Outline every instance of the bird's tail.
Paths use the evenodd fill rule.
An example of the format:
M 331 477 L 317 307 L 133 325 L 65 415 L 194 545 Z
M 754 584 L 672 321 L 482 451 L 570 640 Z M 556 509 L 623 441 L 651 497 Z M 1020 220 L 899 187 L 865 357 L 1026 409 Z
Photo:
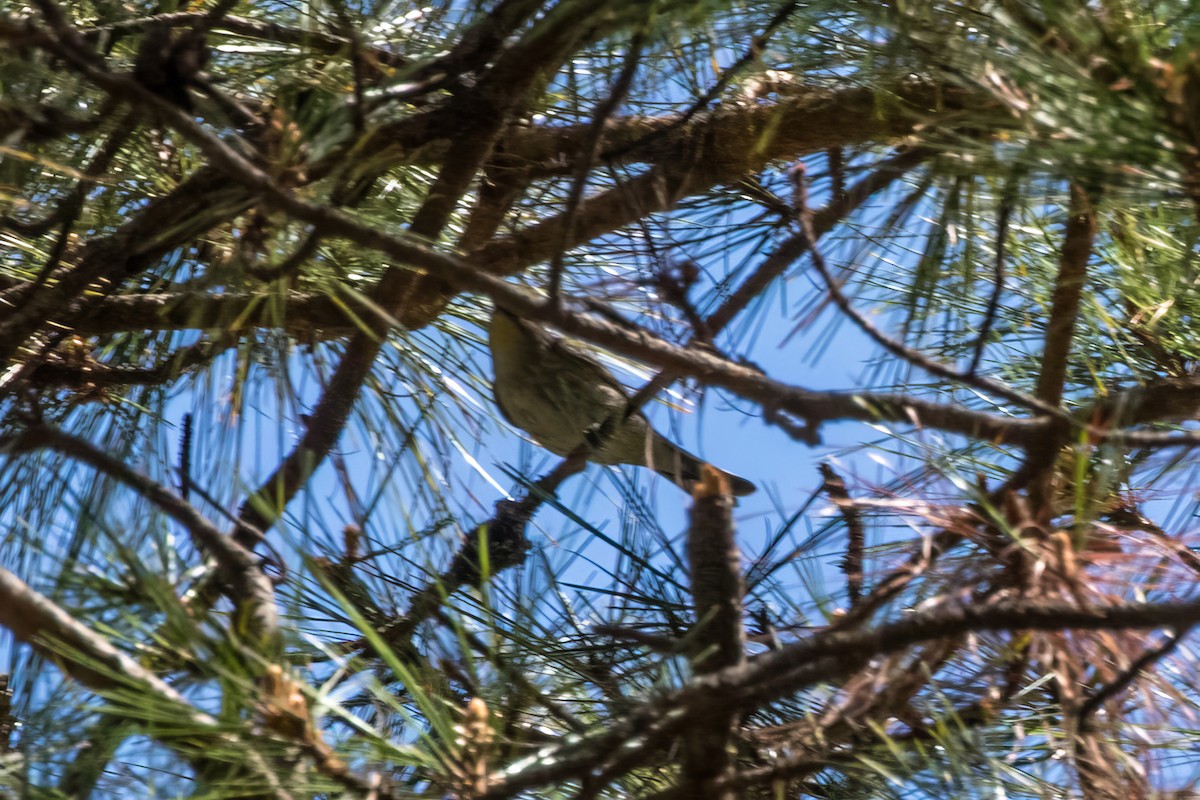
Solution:
M 701 459 L 679 448 L 665 439 L 659 437 L 660 441 L 654 449 L 654 462 L 650 465 L 658 473 L 690 492 L 700 477 L 701 464 L 706 463 Z M 728 479 L 733 495 L 741 497 L 754 493 L 757 487 L 754 483 L 741 477 L 717 468 Z

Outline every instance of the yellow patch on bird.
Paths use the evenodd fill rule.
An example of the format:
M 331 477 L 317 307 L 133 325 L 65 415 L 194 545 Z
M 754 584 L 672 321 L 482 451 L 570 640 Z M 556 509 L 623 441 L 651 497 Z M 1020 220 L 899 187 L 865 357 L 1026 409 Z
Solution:
M 493 315 L 489 328 L 489 345 L 493 358 L 493 363 L 497 372 L 517 369 L 521 360 L 526 357 L 530 337 L 528 333 L 522 330 L 518 321 L 505 313 L 497 311 Z

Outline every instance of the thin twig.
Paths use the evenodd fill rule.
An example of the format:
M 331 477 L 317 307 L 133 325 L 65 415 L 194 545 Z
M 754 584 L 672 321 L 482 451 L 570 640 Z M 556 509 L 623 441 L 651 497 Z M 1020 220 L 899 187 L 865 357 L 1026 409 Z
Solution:
M 180 439 L 178 474 L 180 498 L 188 502 L 192 481 L 193 414 L 189 413 L 185 413 L 182 420 L 182 428 Z
M 199 548 L 213 557 L 222 570 L 223 577 L 231 583 L 230 597 L 241 610 L 243 617 L 265 646 L 267 654 L 273 657 L 274 651 L 281 643 L 278 630 L 278 614 L 271 582 L 260 568 L 260 560 L 232 537 L 221 533 L 191 505 L 165 487 L 97 448 L 89 441 L 49 426 L 39 425 L 26 429 L 9 442 L 10 450 L 21 452 L 42 448 L 49 448 L 81 461 L 130 487 L 188 530 Z M 255 538 L 261 538 L 261 534 L 253 531 Z
M 816 235 L 812 221 L 812 214 L 807 205 L 807 183 L 802 164 L 797 164 L 793 171 L 793 179 L 796 190 L 795 202 L 799 224 L 813 264 L 821 275 L 834 302 L 862 331 L 891 353 L 938 377 L 974 387 L 1056 419 L 1065 419 L 1064 413 L 1053 404 L 1023 393 L 992 379 L 960 372 L 925 355 L 886 335 L 854 308 L 839 287 L 838 282 L 828 267 L 820 250 L 816 246 Z
M 994 264 L 993 269 L 993 287 L 980 329 L 974 352 L 967 374 L 974 376 L 978 369 L 1000 306 L 1000 300 L 1003 292 L 1006 272 L 1005 263 L 1009 223 L 1016 200 L 1016 193 L 1018 186 L 1018 178 L 1015 172 L 1010 177 L 1001 196 L 998 213 Z
M 646 41 L 648 25 L 644 24 L 637 28 L 627 47 L 621 70 L 608 95 L 596 108 L 588 133 L 576 158 L 575 172 L 566 200 L 565 216 L 561 231 L 561 240 L 551 260 L 547 289 L 547 294 L 553 302 L 558 302 L 563 270 L 563 260 L 567 245 L 574 237 L 574 230 L 580 203 L 587 184 L 587 178 L 600 153 L 603 134 L 606 124 L 626 97 L 634 79 Z
M 714 312 L 695 326 L 694 342 L 699 336 L 710 343 L 726 326 L 792 264 L 809 249 L 809 237 L 803 233 L 786 239 L 757 268 Z M 869 198 L 926 157 L 928 152 L 918 148 L 911 148 L 886 161 L 868 176 L 855 185 L 851 191 L 836 198 L 816 215 L 813 227 L 814 235 L 824 234 Z M 629 399 L 625 417 L 632 415 L 654 396 L 676 380 L 679 376 L 667 370 L 661 370 Z M 815 443 L 814 431 L 810 427 L 794 428 L 785 417 L 769 409 L 765 417 L 769 422 L 786 431 L 796 440 L 811 444 Z
M 1171 633 L 1163 643 L 1146 651 L 1131 663 L 1129 667 L 1107 684 L 1097 689 L 1079 708 L 1077 714 L 1077 723 L 1081 732 L 1090 731 L 1094 724 L 1094 715 L 1103 705 L 1129 687 L 1139 674 L 1175 650 L 1187 635 L 1191 626 L 1182 626 Z
M 762 32 L 755 36 L 746 50 L 730 67 L 726 68 L 708 90 L 669 126 L 658 129 L 631 142 L 603 154 L 605 160 L 617 160 L 628 153 L 652 146 L 669 134 L 686 125 L 697 114 L 707 109 L 744 70 L 760 58 L 772 35 L 787 22 L 800 4 L 797 0 L 784 3 L 763 28 Z
M 211 19 L 210 11 L 167 13 L 121 21 L 80 30 L 86 41 L 97 41 L 104 35 L 119 34 L 138 31 L 155 26 L 183 27 L 193 25 L 200 19 L 208 19 L 209 28 L 238 34 L 245 37 L 306 47 L 326 55 L 345 54 L 351 43 L 343 37 L 327 34 L 313 29 L 288 26 L 277 23 L 226 14 L 217 19 Z M 382 47 L 369 47 L 368 51 L 371 58 L 383 65 L 396 68 L 405 66 L 408 62 L 406 58 Z

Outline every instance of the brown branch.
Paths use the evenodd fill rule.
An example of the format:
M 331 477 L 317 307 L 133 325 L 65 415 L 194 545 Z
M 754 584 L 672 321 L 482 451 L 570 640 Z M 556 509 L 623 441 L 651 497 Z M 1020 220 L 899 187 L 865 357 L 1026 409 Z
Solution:
M 92 311 L 72 327 L 81 334 L 100 334 L 139 330 L 219 329 L 230 333 L 252 327 L 282 328 L 306 339 L 317 334 L 343 335 L 356 329 L 356 321 L 375 315 L 376 309 L 352 292 L 338 297 L 294 291 L 283 295 L 233 292 L 217 295 L 200 292 L 111 296 L 97 303 Z M 852 211 L 924 159 L 928 152 L 916 148 L 907 150 L 882 163 L 835 202 L 814 214 L 813 228 L 818 236 L 823 235 Z M 718 332 L 806 251 L 805 239 L 798 234 L 785 240 L 730 296 L 707 320 L 708 329 Z M 508 207 L 494 197 L 490 203 L 481 202 L 472 216 L 461 246 L 468 249 L 489 237 L 501 221 L 489 215 L 494 206 Z M 507 157 L 490 168 L 495 174 L 480 190 L 485 193 L 494 184 L 506 198 L 527 179 L 513 160 Z
M 527 318 L 549 323 L 571 334 L 590 340 L 611 350 L 687 377 L 694 377 L 707 385 L 720 386 L 776 412 L 784 412 L 805 420 L 813 430 L 824 422 L 833 420 L 894 421 L 947 430 L 998 443 L 1027 444 L 1039 435 L 1047 423 L 1040 419 L 1019 419 L 970 410 L 959 405 L 939 404 L 908 396 L 870 393 L 815 392 L 777 382 L 754 369 L 728 361 L 699 348 L 682 348 L 651 337 L 643 332 L 634 333 L 606 321 L 555 308 L 526 296 L 502 283 L 495 283 L 486 276 L 462 275 L 476 288 L 494 297 L 504 297 L 502 304 Z
M 1080 732 L 1088 732 L 1093 726 L 1095 713 L 1105 704 L 1129 687 L 1141 673 L 1174 651 L 1182 642 L 1189 631 L 1189 627 L 1185 626 L 1170 635 L 1159 645 L 1145 651 L 1119 675 L 1108 683 L 1094 691 L 1079 707 L 1077 714 L 1077 724 Z
M 497 278 L 476 272 L 469 265 L 412 241 L 385 233 L 334 210 L 302 201 L 184 112 L 133 81 L 97 68 L 87 55 L 65 45 L 77 38 L 70 29 L 45 35 L 48 46 L 74 68 L 106 90 L 155 109 L 159 116 L 205 153 L 212 163 L 271 205 L 310 224 L 327 235 L 348 238 L 364 246 L 379 249 L 402 263 L 424 268 L 413 276 L 391 267 L 373 294 L 377 302 L 390 311 L 410 299 L 421 313 L 432 311 L 447 297 L 440 287 L 445 280 L 461 289 L 483 291 L 497 298 L 509 295 L 501 304 L 531 318 L 550 321 L 567 331 L 579 332 L 580 320 L 556 307 L 545 308 Z M 907 397 L 820 394 L 778 385 L 758 373 L 697 352 L 680 359 L 683 351 L 663 343 L 647 342 L 629 353 L 629 334 L 623 331 L 614 339 L 615 326 L 589 322 L 590 338 L 607 346 L 611 340 L 627 346 L 613 348 L 683 374 L 697 377 L 761 402 L 774 412 L 783 411 L 805 418 L 811 430 L 827 419 L 908 420 L 995 441 L 1012 442 L 1042 426 L 1037 423 L 1002 418 L 949 405 L 942 406 Z M 377 334 L 364 332 L 356 335 L 313 414 L 300 443 L 243 506 L 242 513 L 249 526 L 265 531 L 328 453 L 345 425 L 358 391 L 370 369 L 380 345 Z M 709 362 L 710 369 L 696 370 L 696 360 Z M 425 217 L 434 221 L 437 215 L 431 210 Z
M 286 330 L 299 338 L 308 339 L 322 334 L 343 336 L 362 328 L 363 320 L 377 316 L 378 310 L 355 293 L 321 294 L 296 291 L 282 293 L 270 291 L 259 293 L 233 292 L 223 294 L 184 291 L 177 293 L 131 294 L 108 297 L 98 302 L 71 327 L 83 335 L 120 333 L 128 331 L 217 330 L 231 334 L 248 329 L 265 328 Z
M 1195 419 L 1200 413 L 1200 377 L 1160 379 L 1144 385 L 1113 393 L 1082 413 L 1087 413 L 1100 420 L 1107 426 L 1133 425 L 1151 423 L 1177 423 Z
M 1148 432 L 1132 432 L 1116 431 L 1102 438 L 1124 448 L 1160 449 L 1183 448 L 1189 449 L 1200 446 L 1200 431 L 1185 431 L 1174 433 L 1152 431 Z
M 27 378 L 31 384 L 39 386 L 58 386 L 74 388 L 86 388 L 104 386 L 150 385 L 154 386 L 166 384 L 188 371 L 211 361 L 222 351 L 234 345 L 236 341 L 231 338 L 222 343 L 201 341 L 169 354 L 155 366 L 143 368 L 107 365 L 88 359 L 82 364 L 71 363 L 70 359 L 59 361 L 47 361 L 33 367 Z
M 806 87 L 777 106 L 738 108 L 713 112 L 685 126 L 645 156 L 655 165 L 649 171 L 581 203 L 572 236 L 564 236 L 565 214 L 537 223 L 506 240 L 493 241 L 472 255 L 497 275 L 508 275 L 551 257 L 559 248 L 570 248 L 631 223 L 644 216 L 669 209 L 682 198 L 740 178 L 760 170 L 773 161 L 835 146 L 896 139 L 912 131 L 923 111 L 935 117 L 952 116 L 925 85 L 917 84 L 898 89 L 894 109 L 880 114 L 874 90 L 848 90 L 833 92 Z M 969 97 L 961 93 L 946 95 L 947 104 L 961 109 Z M 670 120 L 655 120 L 650 126 L 670 125 Z M 515 145 L 510 153 L 520 156 L 520 149 Z
M 754 173 L 771 162 L 838 147 L 898 140 L 919 127 L 951 121 L 966 111 L 986 113 L 1000 110 L 990 98 L 957 88 L 913 80 L 882 89 L 860 88 L 831 88 L 799 83 L 780 88 L 778 103 L 743 105 L 728 103 L 688 119 L 686 113 L 613 119 L 606 127 L 602 144 L 604 161 L 611 163 L 652 163 L 672 171 L 693 165 L 692 153 L 714 186 Z M 583 124 L 528 129 L 508 142 L 508 153 L 531 164 L 559 165 L 559 171 L 569 169 L 570 159 L 588 135 L 589 125 Z M 997 125 L 1012 125 L 997 112 Z
M 737 796 L 739 792 L 767 784 L 775 784 L 826 769 L 836 769 L 856 766 L 861 763 L 856 757 L 837 754 L 797 754 L 779 757 L 766 766 L 741 770 L 716 784 L 715 789 L 730 792 Z M 647 796 L 644 800 L 694 800 L 695 795 L 689 793 L 687 787 L 676 786 Z M 818 784 L 795 796 L 810 796 L 819 797 L 828 793 L 828 787 Z M 739 796 L 752 797 L 757 795 L 746 793 Z
M 960 109 L 976 107 L 971 96 L 953 90 L 944 95 L 923 84 L 905 85 L 895 91 L 896 110 L 880 114 L 875 93 L 869 90 L 830 91 L 801 86 L 775 106 L 724 109 L 705 115 L 680 129 L 640 156 L 654 166 L 644 174 L 581 202 L 573 223 L 565 213 L 542 221 L 507 238 L 492 241 L 469 254 L 469 259 L 497 275 L 511 275 L 650 214 L 671 208 L 679 200 L 762 169 L 772 161 L 840 145 L 897 138 L 919 123 L 916 119 L 924 115 L 952 118 Z M 583 125 L 575 132 L 557 130 L 544 135 L 550 147 L 543 153 L 522 148 L 528 141 L 506 141 L 506 154 L 533 162 L 559 160 L 577 152 L 589 128 Z M 606 127 L 605 136 L 619 139 L 623 130 L 635 139 L 657 129 L 672 127 L 676 122 L 668 118 L 615 122 Z M 445 298 L 427 301 L 426 307 L 406 309 L 401 321 L 410 326 L 425 325 Z
M 1043 402 L 1056 406 L 1061 402 L 1073 335 L 1096 231 L 1096 215 L 1094 201 L 1082 187 L 1072 184 L 1058 274 L 1055 283 L 1046 329 L 1042 368 L 1035 392 Z
M 93 309 L 100 307 L 126 276 L 137 274 L 170 248 L 203 232 L 229 213 L 240 212 L 250 202 L 244 198 L 229 206 L 229 181 L 218 169 L 202 168 L 171 193 L 150 203 L 111 234 L 93 239 L 81 246 L 75 266 L 58 270 L 50 279 L 50 284 L 34 291 L 34 282 L 22 282 L 4 291 L 0 298 L 0 306 L 17 309 L 6 314 L 0 326 L 0 363 L 7 363 L 29 335 L 49 321 L 61 329 L 71 330 L 76 320 L 87 318 Z M 80 297 L 89 286 L 98 289 L 93 297 Z M 113 312 L 119 315 L 124 306 L 119 299 Z
M 854 609 L 862 599 L 864 563 L 865 532 L 861 513 L 855 506 L 847 490 L 845 482 L 828 463 L 820 462 L 819 467 L 824 480 L 823 489 L 837 507 L 847 527 L 848 540 L 846 553 L 841 564 L 842 571 L 846 576 L 850 610 Z
M 929 686 L 931 677 L 961 649 L 962 638 L 934 641 L 906 653 L 873 660 L 857 674 L 847 675 L 824 713 L 795 722 L 763 728 L 745 729 L 742 736 L 760 752 L 766 749 L 775 751 L 788 750 L 812 757 L 819 753 L 857 752 L 877 741 L 877 731 L 887 729 L 889 719 L 903 719 L 911 725 L 920 714 L 910 707 L 912 699 Z M 885 733 L 889 748 L 902 738 Z M 806 772 L 794 771 L 788 777 L 793 780 L 805 777 Z
M 815 681 L 836 676 L 836 663 L 815 669 L 806 666 L 822 659 L 868 659 L 932 639 L 946 639 L 971 633 L 1021 629 L 1050 631 L 1067 629 L 1106 630 L 1133 628 L 1180 627 L 1200 622 L 1200 600 L 1152 603 L 1133 603 L 1085 608 L 1066 603 L 1028 600 L 1013 600 L 984 604 L 951 606 L 915 613 L 906 618 L 863 631 L 837 631 L 816 634 L 808 639 L 765 654 L 747 666 L 740 675 L 730 671 L 712 684 L 714 690 L 733 691 L 742 703 L 753 705 L 811 685 Z
M 483 166 L 477 190 L 477 198 L 464 226 L 464 231 L 455 248 L 460 252 L 469 252 L 480 248 L 493 238 L 514 205 L 528 187 L 532 178 L 530 171 L 521 160 L 510 157 L 504 152 L 504 143 L 499 143 L 491 160 Z
M 701 478 L 694 490 L 686 547 L 695 620 L 695 627 L 689 639 L 693 669 L 696 675 L 705 675 L 745 663 L 745 639 L 742 618 L 745 588 L 732 517 L 732 498 L 727 478 L 706 463 L 701 469 Z M 732 709 L 713 704 L 703 722 L 687 732 L 683 745 L 682 782 L 691 789 L 695 797 L 710 797 L 716 800 L 733 800 L 734 794 L 713 789 L 715 781 L 731 773 L 735 766 L 730 753 L 737 715 Z
M 542 753 L 537 763 L 510 771 L 493 781 L 487 798 L 508 797 L 534 787 L 586 772 L 619 748 L 631 755 L 644 749 L 638 731 L 654 730 L 655 746 L 696 724 L 713 702 L 728 703 L 747 711 L 766 703 L 857 670 L 872 659 L 930 640 L 947 639 L 988 631 L 1037 630 L 1110 630 L 1130 628 L 1179 627 L 1200 623 L 1200 599 L 1172 602 L 1118 604 L 1085 608 L 1069 603 L 1013 600 L 984 604 L 947 606 L 914 613 L 905 618 L 867 630 L 823 632 L 768 653 L 747 664 L 695 679 L 690 685 L 619 718 L 607 721 L 591 734 Z
M 282 296 L 272 293 L 257 294 L 232 292 L 218 295 L 196 292 L 172 294 L 119 295 L 100 299 L 84 314 L 70 323 L 72 329 L 84 335 L 144 330 L 222 329 L 228 334 L 251 327 L 283 328 L 305 339 L 317 334 L 344 335 L 362 327 L 362 320 L 375 317 L 378 310 L 351 292 L 336 298 L 320 294 L 292 292 Z M 709 320 L 719 330 L 804 252 L 806 247 L 800 237 L 792 237 L 779 247 Z M 921 154 L 914 149 L 886 163 L 848 192 L 849 200 L 816 213 L 814 227 L 820 234 L 830 229 L 841 218 L 920 159 Z M 12 287 L 27 293 L 28 283 L 12 281 Z M 413 317 L 407 306 L 399 311 L 401 320 Z M 119 271 L 122 267 L 115 263 L 103 271 Z M 491 268 L 482 256 L 472 261 Z M 520 270 L 536 262 L 521 260 Z
M 881 163 L 868 175 L 853 186 L 849 191 L 837 194 L 827 206 L 813 215 L 811 238 L 819 239 L 874 195 L 929 157 L 929 151 L 922 148 L 907 148 Z M 808 251 L 810 234 L 802 232 L 785 239 L 706 321 L 708 329 L 714 332 L 722 329 L 743 310 L 792 264 Z
M 224 727 L 213 718 L 194 708 L 183 696 L 131 657 L 113 646 L 109 641 L 78 621 L 73 616 L 44 596 L 34 590 L 14 574 L 0 567 L 0 625 L 9 630 L 17 640 L 29 644 L 87 687 L 101 691 L 125 685 L 131 685 L 183 710 L 191 722 L 214 731 Z

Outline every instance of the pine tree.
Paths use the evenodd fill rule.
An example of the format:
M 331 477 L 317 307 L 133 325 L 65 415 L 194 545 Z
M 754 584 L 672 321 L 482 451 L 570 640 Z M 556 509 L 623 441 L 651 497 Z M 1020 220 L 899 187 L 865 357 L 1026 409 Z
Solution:
M 1191 797 L 1200 705 L 1187 633 L 1200 618 L 1195 540 L 1200 281 L 1192 267 L 1200 211 L 1200 12 L 1189 2 L 1026 0 L 902 3 L 663 0 L 304 3 L 33 0 L 0 9 L 0 797 L 747 798 L 751 797 Z M 639 467 L 588 465 L 614 423 L 600 420 L 565 459 L 552 456 L 506 422 L 493 402 L 486 327 L 497 304 L 608 368 L 662 433 L 760 486 L 735 505 L 723 474 L 704 469 L 690 494 Z

